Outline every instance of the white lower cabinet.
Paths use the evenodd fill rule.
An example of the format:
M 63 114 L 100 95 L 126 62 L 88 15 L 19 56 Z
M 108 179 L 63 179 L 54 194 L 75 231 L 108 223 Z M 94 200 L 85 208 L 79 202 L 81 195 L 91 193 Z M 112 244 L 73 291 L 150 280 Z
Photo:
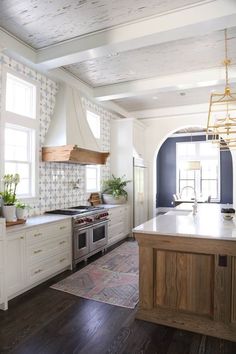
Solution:
M 7 294 L 9 298 L 14 294 L 18 292 L 25 287 L 26 282 L 25 279 L 25 238 L 24 233 L 12 233 L 7 236 L 7 281 Z
M 0 240 L 0 305 L 2 308 L 5 300 L 5 292 L 4 275 L 4 264 L 3 260 L 4 254 L 4 241 L 2 240 Z
M 128 236 L 131 231 L 130 228 L 130 207 L 127 205 L 118 205 L 118 206 L 110 208 L 109 211 L 108 235 L 108 245 L 111 245 L 123 239 Z
M 17 295 L 31 288 L 63 270 L 71 267 L 72 261 L 72 249 L 71 242 L 72 236 L 71 223 L 71 219 L 66 219 L 41 226 L 33 227 L 20 233 L 12 231 L 7 234 L 7 292 L 8 298 L 12 298 Z

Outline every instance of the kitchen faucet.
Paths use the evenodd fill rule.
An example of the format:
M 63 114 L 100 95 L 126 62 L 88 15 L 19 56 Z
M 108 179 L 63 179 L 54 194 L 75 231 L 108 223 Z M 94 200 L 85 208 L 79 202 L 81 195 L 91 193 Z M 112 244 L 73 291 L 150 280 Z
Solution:
M 197 212 L 197 200 L 196 191 L 194 187 L 190 186 L 184 186 L 181 191 L 180 194 L 180 198 L 182 198 L 182 194 L 185 189 L 190 188 L 193 190 L 194 194 L 194 199 L 193 212 L 194 216 Z

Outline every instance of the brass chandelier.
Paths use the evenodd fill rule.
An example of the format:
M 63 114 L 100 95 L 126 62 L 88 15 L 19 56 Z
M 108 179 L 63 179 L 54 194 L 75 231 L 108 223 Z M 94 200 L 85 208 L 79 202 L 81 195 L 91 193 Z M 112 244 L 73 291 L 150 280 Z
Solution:
M 231 62 L 228 58 L 227 41 L 227 29 L 224 30 L 225 38 L 225 58 L 224 62 L 225 70 L 225 89 L 223 93 L 212 93 L 210 99 L 210 103 L 208 115 L 207 127 L 206 131 L 207 139 L 212 141 L 214 143 L 218 144 L 221 150 L 227 150 L 232 148 L 236 148 L 236 92 L 232 93 L 229 83 L 228 72 L 228 68 Z

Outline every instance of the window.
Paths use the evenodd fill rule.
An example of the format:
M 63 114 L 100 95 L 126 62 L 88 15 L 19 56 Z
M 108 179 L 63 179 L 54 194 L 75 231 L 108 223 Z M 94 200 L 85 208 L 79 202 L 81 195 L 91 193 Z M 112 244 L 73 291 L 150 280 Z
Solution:
M 36 87 L 32 84 L 13 75 L 7 72 L 6 85 L 6 111 L 12 112 L 26 117 L 32 118 L 36 118 L 36 101 L 35 103 L 36 95 Z
M 24 128 L 16 126 L 6 125 L 5 130 L 5 174 L 13 174 L 18 173 L 20 176 L 20 181 L 19 185 L 17 189 L 17 193 L 18 197 L 26 197 L 35 195 L 35 187 L 33 182 L 35 179 L 33 174 L 35 170 L 32 168 L 34 164 L 34 155 L 32 150 L 32 146 L 35 146 L 34 142 L 35 138 L 34 133 L 31 129 Z
M 4 71 L 3 80 L 3 87 L 5 90 L 5 98 L 3 94 L 3 118 L 4 128 L 2 132 L 2 136 L 4 143 L 3 149 L 4 151 L 1 156 L 2 175 L 7 174 L 13 174 L 18 173 L 20 176 L 20 182 L 17 188 L 17 197 L 22 199 L 27 198 L 31 198 L 36 196 L 36 173 L 38 149 L 37 148 L 37 133 L 38 125 L 36 117 L 37 117 L 37 106 L 36 102 L 38 89 L 37 84 L 21 77 L 7 69 Z
M 89 192 L 95 192 L 100 191 L 100 166 L 92 166 L 88 165 L 90 166 L 86 166 L 86 191 Z
M 100 139 L 100 116 L 99 116 L 92 112 L 87 110 L 87 120 L 90 128 L 93 134 L 96 139 Z
M 194 195 L 194 190 L 195 190 L 198 198 L 203 197 L 201 198 L 207 199 L 209 195 L 215 201 L 219 201 L 220 197 L 220 153 L 218 147 L 212 144 L 211 142 L 202 141 L 200 142 L 192 142 L 176 143 L 176 159 L 177 163 L 176 165 L 177 169 L 176 173 L 177 177 L 177 194 L 181 194 L 182 199 L 191 199 Z M 196 160 L 201 162 L 201 170 L 186 170 L 185 167 L 186 162 L 191 160 L 194 161 Z

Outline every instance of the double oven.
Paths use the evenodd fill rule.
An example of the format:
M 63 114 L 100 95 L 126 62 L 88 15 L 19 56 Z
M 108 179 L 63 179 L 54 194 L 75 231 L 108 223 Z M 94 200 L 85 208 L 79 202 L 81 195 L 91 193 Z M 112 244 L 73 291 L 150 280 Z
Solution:
M 83 260 L 87 261 L 87 258 L 99 251 L 104 251 L 106 248 L 108 240 L 108 219 L 104 214 L 103 220 L 86 224 L 83 226 L 75 221 L 79 220 L 73 220 L 73 267 L 79 262 Z
M 73 232 L 72 237 L 72 243 L 73 247 L 72 254 L 73 268 L 78 263 L 83 260 L 87 261 L 87 258 L 99 251 L 105 251 L 108 241 L 108 220 L 109 214 L 106 209 L 102 207 L 84 206 L 77 206 L 65 209 L 59 209 L 46 212 L 52 214 L 72 215 L 72 228 Z

